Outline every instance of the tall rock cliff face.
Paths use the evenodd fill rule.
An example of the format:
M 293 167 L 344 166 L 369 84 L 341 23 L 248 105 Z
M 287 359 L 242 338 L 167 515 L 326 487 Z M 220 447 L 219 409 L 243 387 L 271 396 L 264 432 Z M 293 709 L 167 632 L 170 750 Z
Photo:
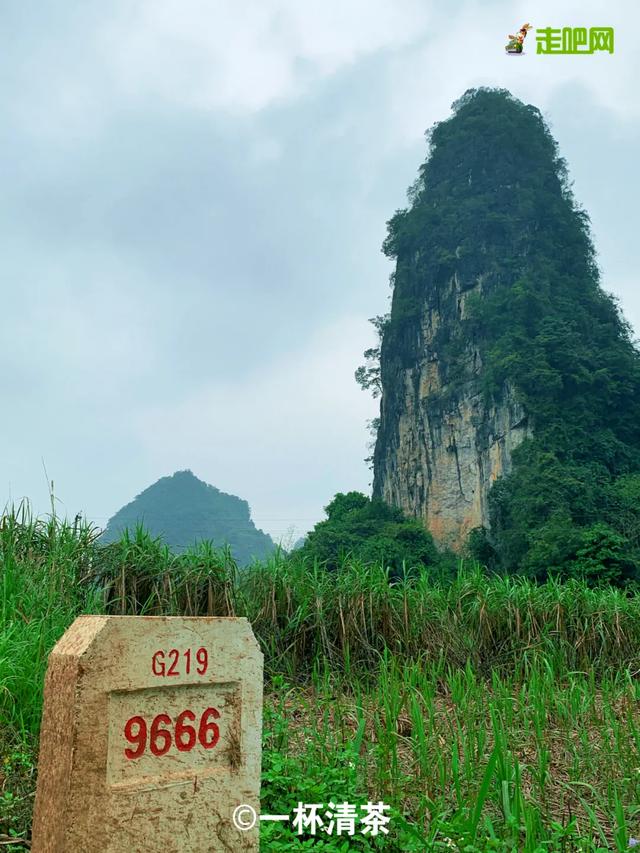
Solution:
M 456 367 L 465 379 L 453 383 L 449 381 L 450 366 L 444 358 L 438 342 L 444 337 L 453 337 L 460 331 L 465 309 L 465 301 L 471 293 L 481 294 L 481 276 L 470 282 L 463 282 L 455 275 L 424 300 L 419 322 L 412 329 L 404 351 L 387 345 L 384 360 L 384 392 L 375 458 L 374 494 L 411 515 L 423 519 L 438 544 L 460 550 L 473 527 L 490 527 L 488 493 L 495 480 L 510 471 L 513 450 L 532 432 L 532 423 L 511 384 L 506 381 L 496 399 L 487 400 L 483 391 L 481 354 L 477 346 L 471 342 L 458 357 Z
M 396 261 L 390 317 L 374 321 L 381 332 L 381 349 L 368 351 L 369 363 L 355 374 L 365 387 L 375 386 L 383 393 L 374 459 L 374 495 L 425 521 L 439 545 L 461 548 L 471 528 L 483 526 L 489 532 L 473 537 L 473 553 L 502 570 L 543 578 L 550 573 L 616 577 L 619 582 L 638 573 L 640 548 L 640 353 L 614 299 L 602 290 L 587 214 L 574 201 L 564 161 L 539 111 L 501 90 L 471 90 L 454 104 L 453 116 L 431 130 L 429 156 L 409 194 L 409 207 L 392 217 L 383 250 Z
M 393 217 L 384 251 L 396 260 L 392 309 L 381 343 L 381 411 L 374 458 L 374 495 L 423 520 L 438 544 L 460 549 L 472 527 L 490 526 L 488 497 L 493 481 L 511 471 L 513 450 L 533 433 L 533 421 L 507 373 L 490 394 L 487 390 L 485 335 L 470 319 L 476 306 L 492 291 L 517 279 L 520 260 L 527 256 L 539 225 L 540 211 L 535 209 L 535 188 L 527 187 L 528 172 L 527 153 L 518 136 L 518 116 L 513 108 L 530 110 L 532 119 L 539 120 L 538 111 L 518 103 L 505 92 L 482 91 L 467 93 L 455 106 L 455 116 L 432 130 L 430 155 L 410 193 L 411 206 Z M 553 179 L 553 150 L 548 150 L 548 178 Z

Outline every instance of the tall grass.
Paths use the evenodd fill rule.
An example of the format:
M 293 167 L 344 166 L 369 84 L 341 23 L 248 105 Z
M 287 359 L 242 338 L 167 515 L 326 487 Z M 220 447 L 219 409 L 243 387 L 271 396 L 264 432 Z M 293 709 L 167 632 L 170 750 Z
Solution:
M 39 725 L 42 688 L 48 653 L 53 645 L 79 613 L 100 611 L 102 595 L 92 582 L 93 566 L 96 550 L 96 531 L 86 524 L 74 525 L 53 517 L 47 520 L 33 518 L 28 505 L 24 503 L 0 517 L 0 723 L 10 723 L 21 731 L 36 732 Z
M 264 647 L 269 671 L 285 673 L 293 679 L 308 676 L 316 665 L 327 663 L 335 673 L 377 673 L 383 656 L 389 652 L 402 661 L 437 660 L 450 669 L 463 668 L 469 663 L 480 676 L 489 676 L 496 671 L 523 676 L 540 659 L 556 673 L 579 670 L 592 671 L 600 676 L 623 669 L 640 670 L 640 598 L 612 588 L 592 589 L 580 581 L 537 585 L 523 578 L 486 577 L 477 566 L 462 567 L 454 581 L 436 581 L 427 574 L 391 585 L 383 567 L 349 562 L 334 574 L 300 561 L 276 558 L 241 575 L 236 594 L 236 611 L 248 616 Z
M 611 588 L 593 589 L 580 582 L 535 584 L 519 578 L 486 577 L 477 566 L 465 566 L 450 583 L 425 574 L 392 584 L 382 566 L 368 566 L 349 559 L 335 572 L 278 551 L 267 561 L 238 570 L 229 552 L 205 544 L 177 557 L 140 528 L 113 545 L 102 546 L 90 524 L 32 518 L 26 504 L 0 518 L 0 728 L 17 732 L 27 740 L 38 735 L 46 654 L 79 613 L 223 615 L 247 615 L 264 651 L 267 682 L 263 807 L 280 814 L 298 798 L 328 802 L 331 797 L 381 797 L 395 806 L 395 829 L 384 850 L 567 850 L 626 849 L 629 834 L 640 836 L 640 680 L 640 597 Z M 296 849 L 295 837 L 274 837 L 282 828 L 266 827 L 264 849 Z
M 347 559 L 337 572 L 328 572 L 321 566 L 277 551 L 270 559 L 239 571 L 228 553 L 204 545 L 177 557 L 139 530 L 135 536 L 103 550 L 99 559 L 108 612 L 145 614 L 178 613 L 193 615 L 239 615 L 248 617 L 262 645 L 268 671 L 295 679 L 308 678 L 318 665 L 329 665 L 335 673 L 377 672 L 383 653 L 390 652 L 404 660 L 437 659 L 452 667 L 463 667 L 469 662 L 481 676 L 498 671 L 525 673 L 535 660 L 543 658 L 556 671 L 592 670 L 600 676 L 622 668 L 640 672 L 640 597 L 609 587 L 595 589 L 578 580 L 561 583 L 551 580 L 541 586 L 521 577 L 487 577 L 477 565 L 461 565 L 457 578 L 443 580 L 426 573 L 393 583 L 383 567 Z
M 178 556 L 140 529 L 112 545 L 100 546 L 95 528 L 83 522 L 73 525 L 57 518 L 33 519 L 26 504 L 0 518 L 0 714 L 14 725 L 36 733 L 41 709 L 41 688 L 48 650 L 79 613 L 222 615 L 247 616 L 264 650 L 266 673 L 302 683 L 320 669 L 328 668 L 347 685 L 355 678 L 375 679 L 391 653 L 399 663 L 436 662 L 443 673 L 470 668 L 478 677 L 489 678 L 497 672 L 523 682 L 542 665 L 558 678 L 579 670 L 601 679 L 615 672 L 640 672 L 640 597 L 612 588 L 593 589 L 578 581 L 536 584 L 521 578 L 486 577 L 477 566 L 462 567 L 457 577 L 447 583 L 426 574 L 391 584 L 383 567 L 347 561 L 335 573 L 278 551 L 267 561 L 238 570 L 228 550 L 217 550 L 207 543 Z
M 349 695 L 337 689 L 328 673 L 314 676 L 308 688 L 278 686 L 266 718 L 270 734 L 265 746 L 279 756 L 278 762 L 305 768 L 298 776 L 300 791 L 341 767 L 350 794 L 364 790 L 366 796 L 394 804 L 400 813 L 394 822 L 397 839 L 406 823 L 417 832 L 422 844 L 411 848 L 407 834 L 386 849 L 439 849 L 520 851 L 627 849 L 630 834 L 638 837 L 640 792 L 639 685 L 625 674 L 596 683 L 592 675 L 569 674 L 560 682 L 542 660 L 525 683 L 496 674 L 488 683 L 468 667 L 451 671 L 441 663 L 401 664 L 392 656 L 381 665 L 376 685 L 355 683 Z M 285 811 L 290 792 L 285 790 L 272 808 Z M 273 727 L 272 715 L 288 720 L 288 725 Z M 333 786 L 330 798 L 345 794 L 344 787 Z M 357 772 L 351 780 L 349 768 L 355 765 Z

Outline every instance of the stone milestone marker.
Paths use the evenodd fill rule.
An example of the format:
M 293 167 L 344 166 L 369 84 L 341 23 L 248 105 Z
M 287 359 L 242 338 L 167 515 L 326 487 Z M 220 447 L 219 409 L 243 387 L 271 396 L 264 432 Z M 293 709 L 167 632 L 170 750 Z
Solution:
M 235 828 L 232 816 L 237 805 L 250 804 L 259 813 L 263 659 L 247 619 L 220 618 L 84 616 L 77 619 L 51 652 L 46 678 L 32 849 L 33 853 L 211 853 L 217 851 L 259 851 L 258 826 L 245 833 Z

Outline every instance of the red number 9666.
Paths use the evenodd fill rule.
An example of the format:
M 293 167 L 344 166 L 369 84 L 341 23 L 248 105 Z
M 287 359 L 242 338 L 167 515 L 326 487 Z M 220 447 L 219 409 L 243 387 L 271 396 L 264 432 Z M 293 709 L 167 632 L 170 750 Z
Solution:
M 126 759 L 135 759 L 141 757 L 148 748 L 155 757 L 166 755 L 174 744 L 179 752 L 189 752 L 198 744 L 205 749 L 214 749 L 220 737 L 219 725 L 214 721 L 221 717 L 217 708 L 209 707 L 201 714 L 196 730 L 196 715 L 190 710 L 184 710 L 176 718 L 172 729 L 173 722 L 169 714 L 161 713 L 154 717 L 149 728 L 144 717 L 137 715 L 127 720 L 124 727 L 124 737 L 134 748 L 126 747 L 124 751 Z

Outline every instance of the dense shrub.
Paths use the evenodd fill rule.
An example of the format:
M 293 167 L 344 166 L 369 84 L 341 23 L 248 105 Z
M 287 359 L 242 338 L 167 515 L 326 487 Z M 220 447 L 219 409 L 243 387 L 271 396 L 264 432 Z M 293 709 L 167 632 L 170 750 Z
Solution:
M 300 553 L 302 557 L 314 559 L 322 563 L 330 570 L 335 570 L 345 559 L 349 558 L 368 563 L 379 563 L 389 568 L 393 578 L 402 576 L 407 571 L 411 572 L 427 567 L 434 569 L 442 565 L 445 559 L 438 553 L 431 536 L 420 522 L 406 517 L 400 509 L 389 506 L 380 500 L 370 498 L 358 492 L 353 491 L 345 494 L 339 492 L 325 509 L 327 519 L 318 523 L 310 533 Z

